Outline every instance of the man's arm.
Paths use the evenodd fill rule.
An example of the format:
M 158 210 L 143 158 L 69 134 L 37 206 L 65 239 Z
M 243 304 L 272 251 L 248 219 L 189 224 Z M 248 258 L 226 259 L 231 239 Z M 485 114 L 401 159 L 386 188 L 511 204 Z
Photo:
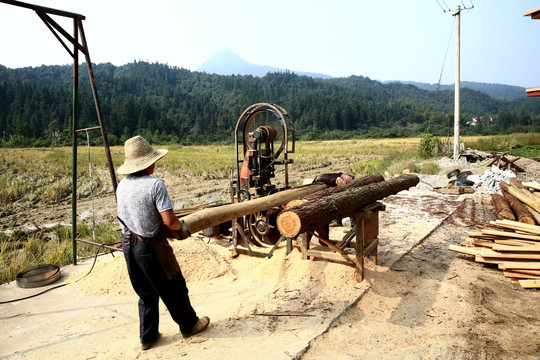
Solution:
M 168 229 L 173 230 L 172 232 L 177 234 L 173 238 L 180 239 L 184 239 L 190 236 L 189 232 L 184 230 L 178 218 L 174 213 L 172 209 L 160 212 L 160 214 L 164 223 Z
M 181 230 L 182 228 L 181 224 L 178 218 L 174 213 L 172 209 L 170 209 L 160 213 L 161 217 L 162 217 L 163 221 L 168 228 L 172 230 Z

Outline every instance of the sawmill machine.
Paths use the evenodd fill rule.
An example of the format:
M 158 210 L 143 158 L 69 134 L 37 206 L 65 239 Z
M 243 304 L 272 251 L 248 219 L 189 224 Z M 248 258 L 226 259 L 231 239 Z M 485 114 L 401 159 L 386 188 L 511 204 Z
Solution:
M 238 119 L 235 129 L 236 169 L 231 173 L 231 199 L 232 203 L 247 201 L 269 195 L 290 188 L 289 179 L 289 166 L 293 161 L 289 158 L 289 154 L 294 153 L 295 143 L 295 133 L 293 124 L 287 112 L 279 105 L 267 103 L 257 103 L 247 108 Z M 276 218 L 281 209 L 276 208 L 265 210 L 250 214 L 233 221 L 232 233 L 235 244 L 243 243 L 249 247 L 250 243 L 260 247 L 268 247 L 273 246 L 277 243 L 281 236 L 276 226 Z

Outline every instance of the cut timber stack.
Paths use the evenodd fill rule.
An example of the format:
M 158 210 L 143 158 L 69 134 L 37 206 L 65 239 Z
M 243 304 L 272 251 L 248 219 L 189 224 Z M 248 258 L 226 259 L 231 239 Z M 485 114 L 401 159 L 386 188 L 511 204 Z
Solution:
M 492 264 L 497 264 L 498 268 L 503 271 L 504 276 L 510 278 L 524 288 L 540 288 L 540 226 L 509 220 L 497 220 L 491 222 L 478 232 L 469 232 L 465 241 L 461 246 L 451 245 L 448 249 L 472 256 L 476 262 Z

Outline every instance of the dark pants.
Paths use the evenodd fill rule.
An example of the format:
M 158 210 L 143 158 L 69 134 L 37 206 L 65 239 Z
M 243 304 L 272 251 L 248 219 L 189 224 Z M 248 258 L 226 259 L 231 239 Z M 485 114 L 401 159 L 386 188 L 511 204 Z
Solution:
M 139 298 L 140 338 L 141 343 L 149 342 L 155 338 L 158 332 L 159 324 L 159 301 L 160 297 L 168 309 L 173 319 L 179 326 L 182 333 L 189 333 L 197 322 L 198 318 L 189 300 L 188 291 L 184 277 L 180 270 L 176 275 L 169 279 L 162 267 L 151 243 L 143 241 L 136 241 L 136 236 L 123 236 L 123 249 L 128 271 L 132 285 Z

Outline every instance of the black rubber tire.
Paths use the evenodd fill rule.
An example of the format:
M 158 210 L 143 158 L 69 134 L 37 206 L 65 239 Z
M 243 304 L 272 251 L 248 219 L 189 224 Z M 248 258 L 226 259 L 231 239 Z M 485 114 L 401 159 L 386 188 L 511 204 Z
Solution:
M 51 284 L 59 280 L 61 275 L 60 268 L 56 265 L 39 265 L 35 267 L 29 269 L 17 274 L 16 279 L 17 285 L 22 288 L 32 288 L 44 286 Z
M 460 174 L 460 170 L 458 169 L 456 169 L 452 171 L 447 174 L 447 178 L 449 179 L 455 176 L 458 176 Z

